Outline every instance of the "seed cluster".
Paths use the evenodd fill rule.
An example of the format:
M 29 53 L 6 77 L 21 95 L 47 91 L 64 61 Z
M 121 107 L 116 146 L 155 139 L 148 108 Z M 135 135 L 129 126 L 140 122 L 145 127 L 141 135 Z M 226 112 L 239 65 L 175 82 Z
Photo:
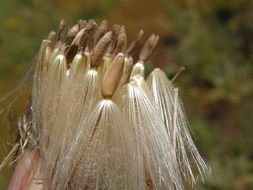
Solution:
M 31 118 L 33 137 L 39 141 L 36 148 L 40 150 L 41 164 L 40 172 L 43 188 L 47 190 L 61 190 L 65 189 L 76 190 L 106 189 L 115 190 L 123 189 L 134 190 L 144 190 L 183 189 L 186 181 L 193 185 L 196 181 L 193 170 L 196 168 L 201 177 L 209 169 L 199 154 L 189 133 L 187 120 L 181 100 L 178 96 L 178 89 L 173 87 L 172 83 L 161 69 L 156 69 L 145 79 L 144 75 L 145 63 L 152 53 L 159 39 L 157 35 L 151 35 L 140 50 L 138 60 L 134 61 L 131 55 L 136 45 L 143 35 L 142 29 L 127 47 L 127 36 L 124 26 L 115 24 L 109 29 L 106 21 L 102 21 L 98 26 L 93 20 L 81 20 L 67 31 L 65 21 L 61 20 L 57 35 L 54 31 L 42 43 L 35 67 L 31 100 Z M 52 44 L 55 38 L 55 45 Z

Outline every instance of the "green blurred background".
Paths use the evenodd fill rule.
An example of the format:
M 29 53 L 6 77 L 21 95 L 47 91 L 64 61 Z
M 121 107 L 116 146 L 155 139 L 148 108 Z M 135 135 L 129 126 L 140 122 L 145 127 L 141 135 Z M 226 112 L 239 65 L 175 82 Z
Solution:
M 107 19 L 110 25 L 116 23 L 125 25 L 130 40 L 142 28 L 145 32 L 145 37 L 153 33 L 160 35 L 160 40 L 155 52 L 149 61 L 148 70 L 154 67 L 162 67 L 171 78 L 179 66 L 184 65 L 187 69 L 174 84 L 180 88 L 180 93 L 184 101 L 194 135 L 196 143 L 201 153 L 212 168 L 212 175 L 206 178 L 206 184 L 199 183 L 194 189 L 231 190 L 249 190 L 253 189 L 253 71 L 253 2 L 249 0 L 156 0 L 149 1 L 145 0 L 28 0 L 0 0 L 0 97 L 16 86 L 19 79 L 31 63 L 38 50 L 42 39 L 46 37 L 50 30 L 56 30 L 60 19 L 65 18 L 68 24 L 72 24 L 81 18 L 98 20 Z M 13 129 L 3 114 L 0 119 L 0 161 L 8 153 L 14 141 Z M 9 166 L 0 172 L 0 190 L 6 189 L 13 167 Z M 23 99 L 21 99 L 10 113 L 13 117 L 19 112 Z

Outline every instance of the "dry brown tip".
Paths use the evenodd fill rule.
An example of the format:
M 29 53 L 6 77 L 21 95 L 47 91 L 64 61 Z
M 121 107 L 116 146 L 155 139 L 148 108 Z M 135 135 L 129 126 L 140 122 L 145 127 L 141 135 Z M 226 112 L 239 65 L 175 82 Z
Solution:
M 87 47 L 90 52 L 93 48 L 94 46 L 94 39 L 95 31 L 96 31 L 98 26 L 97 25 L 95 21 L 93 20 L 89 20 L 88 22 L 88 26 L 89 24 L 91 28 L 89 31 L 89 38 L 87 46 Z
M 71 44 L 73 45 L 76 44 L 74 45 L 79 45 L 81 41 L 81 40 L 83 37 L 86 31 L 84 27 L 83 29 L 80 30 L 75 37 Z
M 143 29 L 142 31 L 141 29 L 136 36 L 136 40 L 139 41 L 142 37 L 144 33 Z
M 76 24 L 69 32 L 66 41 L 69 41 L 67 42 L 66 43 L 65 48 L 64 51 L 66 55 L 66 59 L 69 67 L 69 63 L 71 63 L 75 56 L 78 51 L 78 49 L 84 49 L 84 48 L 87 44 L 88 40 L 88 36 L 87 31 L 90 30 L 91 26 L 88 25 L 80 31 L 79 30 L 80 27 L 79 24 Z M 69 46 L 67 43 L 71 43 Z
M 92 38 L 94 30 L 94 29 L 93 25 L 88 24 L 84 29 L 85 29 L 85 32 L 83 36 L 80 41 L 80 46 L 84 48 L 87 46 L 90 40 L 90 38 Z
M 57 36 L 57 41 L 63 41 L 64 39 L 66 24 L 66 22 L 63 18 L 60 22 L 58 31 Z
M 96 45 L 100 39 L 105 33 L 107 29 L 108 25 L 106 20 L 103 20 L 98 27 L 95 33 L 94 38 L 94 45 Z
M 111 98 L 113 95 L 116 89 L 119 82 L 119 80 L 121 76 L 124 64 L 124 55 L 123 53 L 119 53 L 114 59 L 111 64 L 107 69 L 103 77 L 101 87 L 102 94 L 104 98 Z
M 123 26 L 122 25 L 119 33 L 117 37 L 115 52 L 115 53 L 122 52 L 124 53 L 126 49 L 127 36 L 125 31 L 125 27 Z
M 112 32 L 110 31 L 106 33 L 99 41 L 95 47 L 93 53 L 92 52 L 91 63 L 91 67 L 93 68 L 97 68 L 99 65 L 103 56 L 105 53 L 110 43 L 112 36 Z
M 72 44 L 71 43 L 77 34 L 79 30 L 80 27 L 79 24 L 77 24 L 73 26 L 69 31 L 66 37 L 65 41 L 66 45 Z
M 89 19 L 88 23 L 97 27 L 97 22 L 96 24 L 95 20 L 91 19 Z
M 41 48 L 44 47 L 45 47 L 45 48 L 50 46 L 52 42 L 51 41 L 51 40 L 46 39 L 44 40 L 43 40 L 41 44 Z
M 126 51 L 126 56 L 129 56 L 132 51 L 136 45 L 137 43 L 142 37 L 144 33 L 143 29 L 142 31 L 141 29 L 136 36 L 136 37 L 130 44 Z
M 74 45 L 67 46 L 69 47 L 67 49 L 66 47 L 65 54 L 67 62 L 69 68 L 70 65 L 69 64 L 71 63 L 78 51 L 78 46 L 74 44 Z
M 94 31 L 97 30 L 97 26 L 98 27 L 95 21 L 93 20 L 89 20 L 87 24 L 88 26 L 89 24 L 90 30 L 91 32 L 92 30 L 93 34 L 92 36 L 94 37 Z
M 159 39 L 159 36 L 157 36 L 153 34 L 152 34 L 146 42 L 143 47 L 141 51 L 139 56 L 139 60 L 143 61 L 143 62 L 147 60 L 150 56 L 152 53 L 155 46 L 156 46 Z
M 115 24 L 111 27 L 113 28 L 111 29 L 114 35 L 116 36 L 120 33 L 121 29 L 121 26 L 117 24 Z
M 143 46 L 141 51 L 139 57 L 140 60 L 145 61 L 147 58 L 148 56 L 149 58 L 150 50 L 152 47 L 152 45 L 155 40 L 156 37 L 153 33 L 148 39 Z
M 171 82 L 174 82 L 186 68 L 182 66 L 180 66 L 180 67 L 177 71 L 173 78 L 172 77 Z
M 80 29 L 84 28 L 85 26 L 86 28 L 87 22 L 86 20 L 79 20 L 78 23 L 80 27 Z
M 115 53 L 116 44 L 117 40 L 117 36 L 118 36 L 121 30 L 121 26 L 117 24 L 114 24 L 111 29 L 112 33 L 112 37 L 111 42 L 108 48 L 107 53 L 108 54 L 112 55 L 113 53 L 114 51 Z
M 132 72 L 133 67 L 134 63 L 133 65 L 133 61 L 132 57 L 126 57 L 125 59 L 124 66 L 121 79 L 120 84 L 120 86 L 122 86 L 126 84 L 130 81 L 130 77 Z
M 68 34 L 68 36 L 66 40 L 65 39 L 66 45 L 64 51 L 66 55 L 66 59 L 69 67 L 70 62 L 71 63 L 75 56 L 77 52 L 80 45 L 82 39 L 85 33 L 85 28 L 78 32 L 79 28 L 80 28 L 79 24 L 77 24 L 71 28 Z M 67 44 L 70 43 L 69 45 Z
M 92 25 L 91 24 L 87 24 L 84 28 L 79 31 L 76 36 L 72 42 L 72 45 L 76 45 L 82 47 L 84 49 L 87 45 L 89 38 L 90 33 L 92 29 Z
M 43 40 L 41 44 L 38 57 L 38 61 L 42 61 L 44 59 L 44 55 L 46 50 L 46 48 L 51 46 L 51 41 L 46 39 L 47 40 Z
M 48 40 L 52 41 L 52 39 L 53 41 L 56 35 L 56 32 L 55 31 L 51 31 L 48 36 L 47 39 Z
M 87 25 L 79 31 L 72 42 L 71 46 L 75 46 L 71 48 L 75 48 L 76 51 L 83 51 L 87 46 L 90 39 L 90 36 L 93 31 L 93 23 L 87 23 Z M 76 48 L 77 47 L 79 48 Z

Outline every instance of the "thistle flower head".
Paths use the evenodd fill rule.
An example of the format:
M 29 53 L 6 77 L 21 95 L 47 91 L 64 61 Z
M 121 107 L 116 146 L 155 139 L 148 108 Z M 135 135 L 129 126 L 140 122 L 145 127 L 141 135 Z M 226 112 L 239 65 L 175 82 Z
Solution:
M 145 63 L 152 53 L 158 41 L 159 37 L 153 34 L 148 39 L 140 51 L 138 61 L 133 60 L 131 53 L 143 34 L 142 29 L 127 47 L 127 36 L 124 26 L 114 24 L 110 30 L 105 20 L 98 25 L 92 20 L 87 21 L 81 20 L 67 31 L 65 21 L 61 20 L 57 34 L 53 32 L 42 42 L 33 77 L 33 85 L 31 94 L 30 117 L 32 132 L 37 141 L 29 148 L 39 150 L 41 162 L 40 175 L 42 182 L 43 189 L 47 190 L 80 189 L 130 189 L 135 190 L 160 189 L 184 189 L 184 182 L 195 183 L 195 175 L 192 168 L 198 168 L 200 176 L 209 170 L 196 148 L 190 135 L 186 116 L 181 99 L 178 96 L 178 90 L 160 69 L 155 69 L 146 80 L 144 75 Z

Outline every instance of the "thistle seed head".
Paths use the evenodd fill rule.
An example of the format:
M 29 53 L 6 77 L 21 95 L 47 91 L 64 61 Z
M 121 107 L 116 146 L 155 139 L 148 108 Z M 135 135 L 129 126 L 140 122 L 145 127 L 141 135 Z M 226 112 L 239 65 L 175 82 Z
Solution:
M 106 21 L 102 21 L 98 26 L 93 20 L 80 20 L 66 32 L 66 22 L 61 20 L 57 34 L 51 32 L 41 46 L 33 74 L 33 83 L 29 108 L 29 114 L 25 111 L 18 121 L 20 138 L 11 155 L 21 146 L 22 152 L 39 151 L 37 161 L 42 167 L 31 167 L 39 171 L 41 178 L 41 189 L 46 190 L 50 189 L 54 190 L 73 189 L 77 190 L 90 189 L 126 189 L 137 190 L 155 189 L 159 190 L 166 189 L 182 190 L 185 183 L 195 184 L 197 175 L 193 172 L 196 167 L 201 177 L 210 170 L 198 152 L 190 135 L 188 123 L 178 89 L 174 87 L 172 83 L 182 71 L 184 67 L 180 68 L 174 78 L 170 81 L 161 69 L 156 69 L 145 79 L 145 63 L 151 55 L 158 42 L 159 37 L 153 33 L 148 39 L 140 50 L 139 59 L 135 64 L 131 55 L 136 45 L 143 35 L 143 30 L 139 32 L 134 40 L 128 46 L 125 26 L 114 24 L 110 30 Z M 25 179 L 26 175 L 19 171 L 21 180 Z M 23 164 L 24 159 L 20 159 L 17 167 Z M 56 35 L 56 41 L 55 46 L 51 45 Z M 31 159 L 33 154 L 28 153 L 23 156 L 31 155 Z

